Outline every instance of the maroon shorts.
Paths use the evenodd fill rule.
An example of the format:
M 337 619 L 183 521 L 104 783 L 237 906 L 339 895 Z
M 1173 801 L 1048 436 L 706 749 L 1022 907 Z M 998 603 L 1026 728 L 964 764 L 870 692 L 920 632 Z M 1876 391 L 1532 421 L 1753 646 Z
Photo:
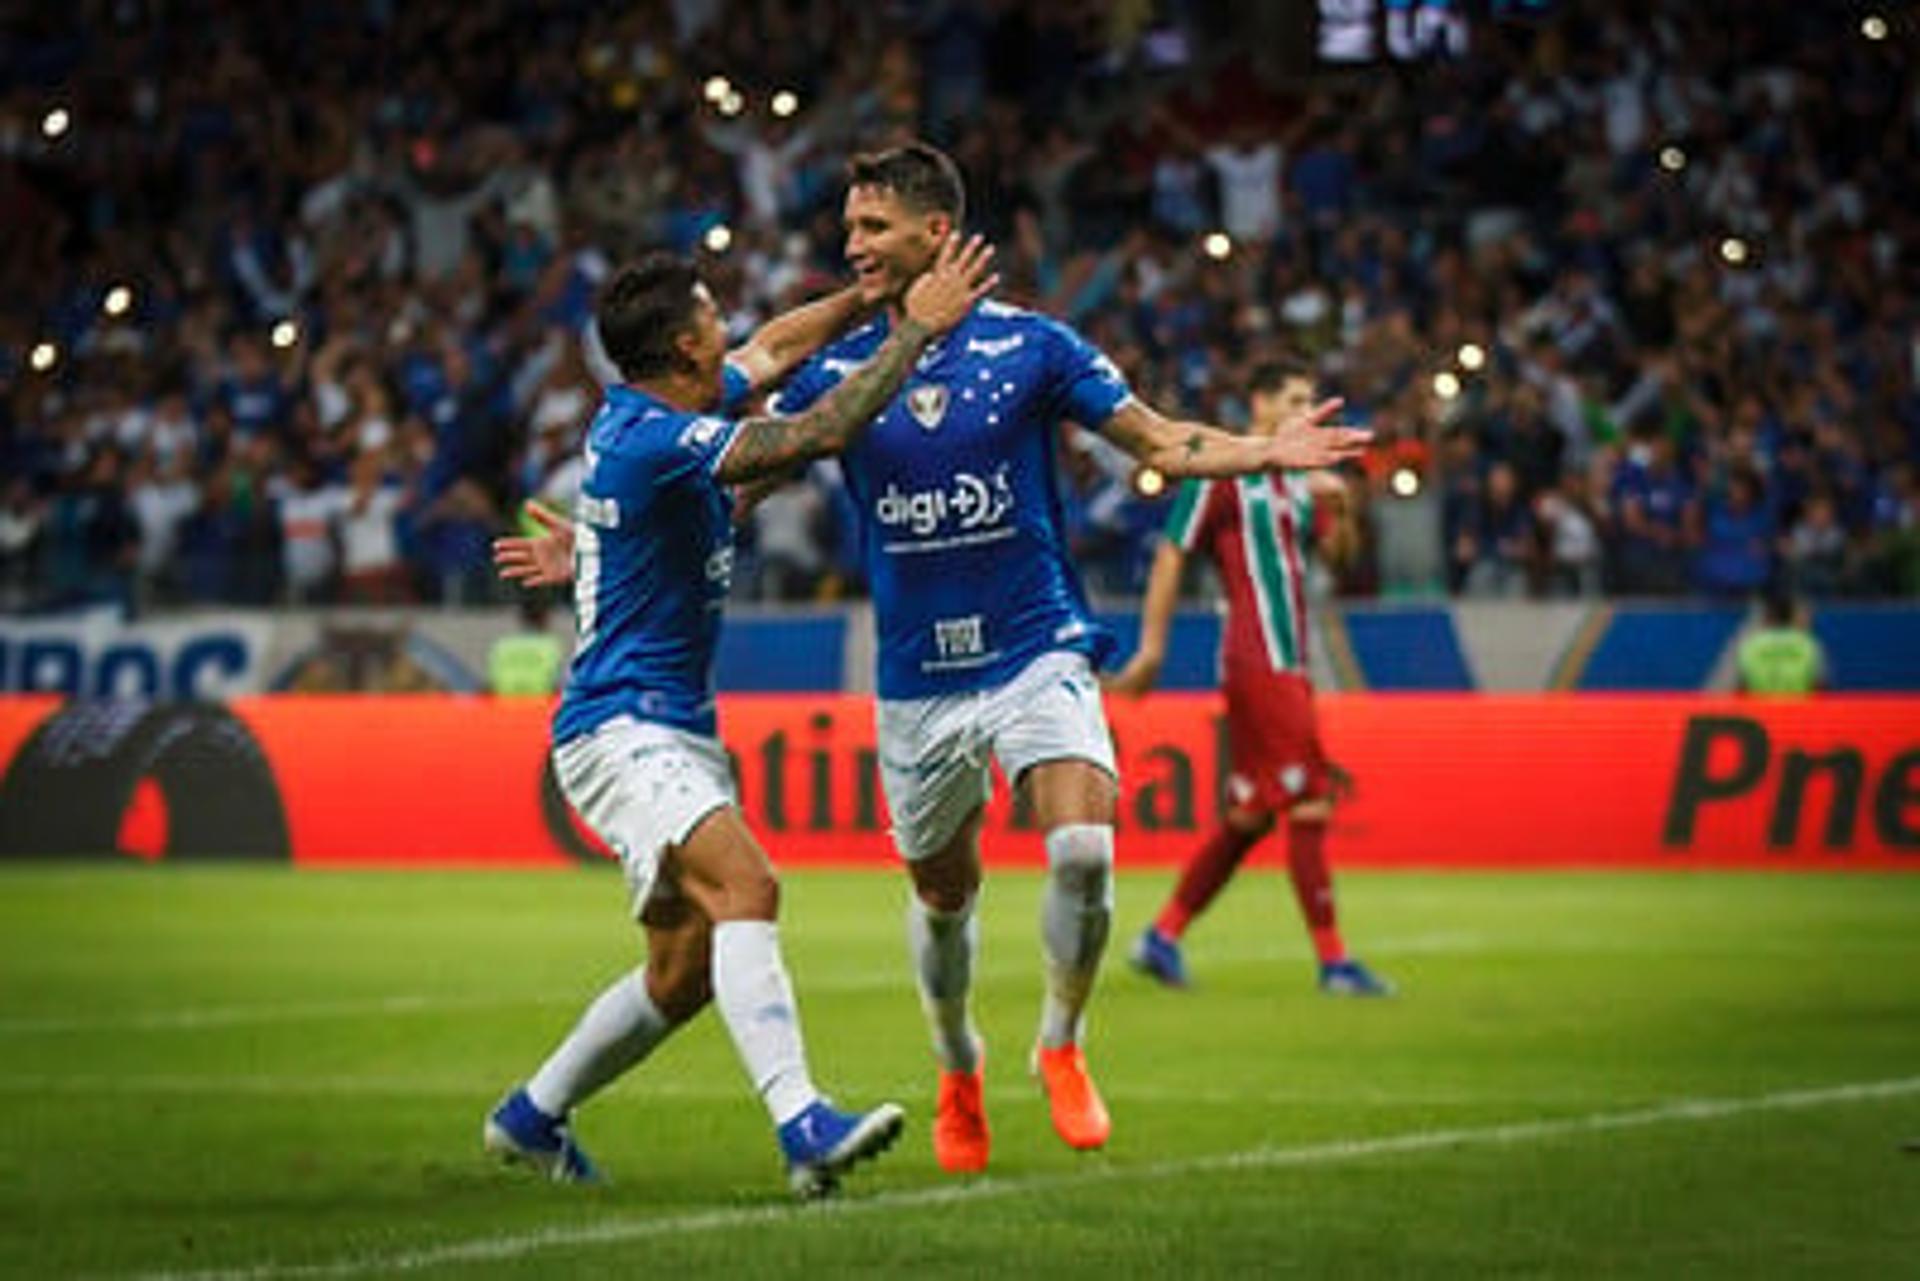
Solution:
M 1329 770 L 1320 737 L 1310 682 L 1300 674 L 1266 672 L 1244 676 L 1229 673 L 1225 686 L 1231 770 L 1228 781 L 1228 798 L 1238 807 L 1284 812 L 1302 801 L 1328 796 Z

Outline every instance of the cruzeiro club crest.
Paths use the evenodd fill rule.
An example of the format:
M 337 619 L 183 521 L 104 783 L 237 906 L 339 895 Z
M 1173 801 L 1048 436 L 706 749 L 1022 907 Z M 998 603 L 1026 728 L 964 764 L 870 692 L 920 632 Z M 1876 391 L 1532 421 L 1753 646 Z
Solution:
M 907 393 L 906 402 L 909 411 L 925 430 L 931 432 L 940 425 L 949 401 L 948 389 L 943 384 L 929 383 L 915 387 Z

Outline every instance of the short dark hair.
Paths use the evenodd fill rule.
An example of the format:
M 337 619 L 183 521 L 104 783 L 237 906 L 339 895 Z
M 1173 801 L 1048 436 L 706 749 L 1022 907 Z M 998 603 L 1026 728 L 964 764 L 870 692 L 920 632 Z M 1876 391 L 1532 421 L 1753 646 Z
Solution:
M 1794 625 L 1798 614 L 1798 602 L 1791 592 L 1781 587 L 1774 587 L 1767 590 L 1763 598 L 1762 609 L 1764 620 L 1769 626 L 1782 627 Z
M 668 252 L 654 252 L 621 269 L 602 289 L 596 308 L 596 319 L 602 346 L 623 377 L 633 382 L 651 379 L 672 371 L 680 359 L 675 340 L 692 326 L 696 310 L 695 287 L 701 282 L 692 261 Z
M 963 221 L 965 210 L 964 182 L 956 165 L 944 152 L 925 142 L 912 142 L 897 147 L 854 156 L 847 164 L 847 182 L 850 187 L 873 186 L 890 192 L 913 213 L 946 213 L 957 226 Z
M 1303 359 L 1288 354 L 1264 360 L 1254 366 L 1249 378 L 1249 390 L 1254 393 L 1268 394 L 1280 391 L 1286 382 L 1292 379 L 1302 379 L 1311 384 L 1315 381 L 1312 366 Z

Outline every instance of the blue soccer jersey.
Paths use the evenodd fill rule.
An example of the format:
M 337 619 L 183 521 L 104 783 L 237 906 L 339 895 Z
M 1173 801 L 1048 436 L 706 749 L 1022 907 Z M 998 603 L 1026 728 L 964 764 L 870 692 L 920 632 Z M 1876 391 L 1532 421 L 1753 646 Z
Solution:
M 997 686 L 1048 650 L 1076 650 L 1100 662 L 1112 648 L 1112 636 L 1094 622 L 1067 554 L 1056 475 L 1057 425 L 1066 418 L 1096 430 L 1131 396 L 1124 380 L 1109 360 L 1063 323 L 990 300 L 929 346 L 904 388 L 840 459 L 861 530 L 861 552 L 874 602 L 878 640 L 878 692 L 884 699 L 918 698 Z M 889 332 L 882 318 L 823 348 L 791 378 L 774 403 L 782 414 L 803 410 L 874 353 Z
M 713 665 L 732 568 L 731 495 L 713 474 L 739 426 L 727 417 L 750 390 L 745 376 L 729 364 L 719 414 L 688 413 L 630 387 L 612 386 L 589 428 L 583 449 L 587 466 L 575 512 L 575 597 L 577 645 L 553 728 L 556 744 L 578 737 L 621 714 L 711 736 L 716 730 Z

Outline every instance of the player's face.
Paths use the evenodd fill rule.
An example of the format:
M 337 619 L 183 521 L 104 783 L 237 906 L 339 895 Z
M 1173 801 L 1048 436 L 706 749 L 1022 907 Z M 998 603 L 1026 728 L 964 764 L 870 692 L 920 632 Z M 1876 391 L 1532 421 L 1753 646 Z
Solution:
M 1314 387 L 1309 379 L 1289 376 L 1275 391 L 1254 393 L 1251 398 L 1251 431 L 1261 435 L 1272 435 L 1287 420 L 1307 412 L 1314 405 Z
M 846 255 L 865 300 L 871 304 L 899 299 L 913 280 L 931 265 L 941 240 L 952 225 L 945 213 L 919 214 L 910 211 L 891 190 L 873 186 L 856 186 L 848 190 L 844 208 L 844 223 L 847 236 Z
M 718 306 L 703 282 L 694 287 L 695 311 L 689 328 L 679 341 L 680 350 L 689 363 L 696 378 L 704 384 L 711 383 L 716 399 L 721 389 L 721 373 L 727 346 L 725 328 Z

